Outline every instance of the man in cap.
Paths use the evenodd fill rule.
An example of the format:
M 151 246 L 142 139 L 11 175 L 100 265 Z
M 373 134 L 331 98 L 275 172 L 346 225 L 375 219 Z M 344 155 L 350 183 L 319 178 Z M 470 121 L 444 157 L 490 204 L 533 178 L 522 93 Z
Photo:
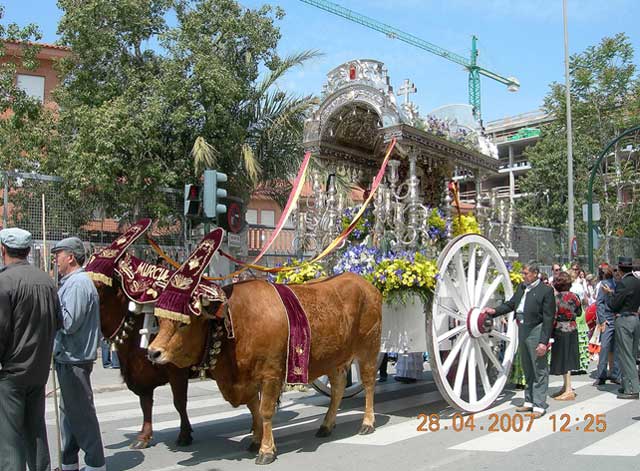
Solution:
M 60 325 L 60 309 L 56 286 L 52 279 L 42 271 L 30 265 L 27 260 L 31 248 L 32 238 L 30 232 L 17 228 L 0 230 L 0 251 L 4 267 L 0 272 L 0 469 L 4 471 L 23 471 L 28 464 L 30 471 L 50 471 L 50 463 L 45 418 L 45 392 L 55 334 Z
M 618 270 L 623 274 L 621 280 L 616 284 L 616 288 L 609 300 L 609 306 L 615 315 L 615 341 L 620 367 L 622 371 L 622 386 L 617 397 L 621 399 L 638 399 L 640 395 L 640 387 L 636 358 L 640 341 L 640 274 L 632 273 L 632 259 L 628 257 L 619 257 Z
M 60 403 L 62 436 L 62 470 L 67 471 L 75 471 L 79 469 L 79 450 L 85 451 L 85 471 L 106 470 L 102 440 L 94 404 L 90 375 L 97 356 L 97 348 L 100 337 L 99 297 L 95 286 L 82 267 L 85 259 L 85 247 L 78 237 L 71 237 L 58 242 L 52 249 L 61 278 L 59 292 L 62 313 L 63 325 L 56 337 L 54 352 L 55 365 L 60 385 L 61 397 Z

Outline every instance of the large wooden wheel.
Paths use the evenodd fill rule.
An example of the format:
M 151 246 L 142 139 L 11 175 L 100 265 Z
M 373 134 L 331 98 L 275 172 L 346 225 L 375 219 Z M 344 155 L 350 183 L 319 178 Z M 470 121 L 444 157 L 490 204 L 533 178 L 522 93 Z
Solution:
M 358 394 L 365 389 L 361 380 L 360 369 L 357 361 L 354 361 L 351 365 L 350 375 L 348 378 L 348 382 L 343 395 L 343 398 L 349 398 Z M 327 375 L 318 378 L 312 382 L 312 386 L 321 393 L 327 396 L 331 396 L 331 385 Z M 377 360 L 377 370 L 380 367 L 384 353 L 379 353 Z
M 513 314 L 492 319 L 480 313 L 483 307 L 497 305 L 502 299 L 511 297 L 513 292 L 508 270 L 499 252 L 489 240 L 477 234 L 468 234 L 460 236 L 448 243 L 438 259 L 439 276 L 435 290 L 431 314 L 427 322 L 427 343 L 430 364 L 435 382 L 443 396 L 452 407 L 469 412 L 477 412 L 488 408 L 497 398 L 504 388 L 517 347 L 517 326 Z

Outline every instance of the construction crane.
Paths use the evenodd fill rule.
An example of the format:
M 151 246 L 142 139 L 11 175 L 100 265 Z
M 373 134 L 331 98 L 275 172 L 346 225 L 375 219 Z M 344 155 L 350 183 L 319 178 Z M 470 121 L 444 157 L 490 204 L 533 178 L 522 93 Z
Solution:
M 329 1 L 323 0 L 299 0 L 305 3 L 311 5 L 331 13 L 385 34 L 392 39 L 397 39 L 461 65 L 469 72 L 468 84 L 469 102 L 472 106 L 474 116 L 480 123 L 481 117 L 481 98 L 480 75 L 488 77 L 507 86 L 508 90 L 512 92 L 518 91 L 521 83 L 514 77 L 505 77 L 481 67 L 477 63 L 478 52 L 476 35 L 472 36 L 471 54 L 469 59 L 407 33 Z

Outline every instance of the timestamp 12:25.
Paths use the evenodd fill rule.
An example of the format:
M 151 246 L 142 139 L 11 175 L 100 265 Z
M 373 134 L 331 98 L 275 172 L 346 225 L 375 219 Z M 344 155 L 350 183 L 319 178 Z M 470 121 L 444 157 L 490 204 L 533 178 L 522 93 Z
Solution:
M 591 414 L 587 413 L 582 417 L 573 417 L 569 414 L 562 414 L 560 415 L 552 414 L 548 417 L 552 425 L 552 430 L 555 434 L 556 431 L 563 432 L 577 431 L 590 432 L 605 432 L 607 427 L 605 414 Z M 576 422 L 585 422 L 584 426 L 580 427 L 576 425 L 572 425 L 572 420 Z

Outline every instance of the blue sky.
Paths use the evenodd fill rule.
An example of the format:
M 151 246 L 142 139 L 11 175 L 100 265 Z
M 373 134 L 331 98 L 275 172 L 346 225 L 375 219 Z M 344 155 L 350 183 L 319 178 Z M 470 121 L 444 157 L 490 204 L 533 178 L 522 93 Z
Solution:
M 464 56 L 469 54 L 472 33 L 479 37 L 480 65 L 504 76 L 516 76 L 521 82 L 520 92 L 510 94 L 502 84 L 482 78 L 482 105 L 484 122 L 538 109 L 552 81 L 564 81 L 562 11 L 562 0 L 334 0 L 340 4 Z M 282 38 L 279 49 L 283 54 L 306 49 L 319 49 L 324 56 L 291 73 L 278 86 L 300 94 L 312 93 L 319 94 L 327 72 L 336 66 L 351 59 L 368 58 L 380 60 L 387 65 L 396 91 L 405 78 L 411 79 L 419 89 L 414 99 L 423 114 L 442 105 L 467 102 L 467 72 L 458 65 L 318 9 L 296 0 L 273 0 L 268 3 L 282 7 L 288 14 L 280 24 Z M 636 51 L 635 63 L 640 63 L 640 0 L 568 0 L 570 53 L 582 52 L 586 47 L 597 44 L 603 37 L 625 32 L 630 38 Z M 5 6 L 5 21 L 14 21 L 20 24 L 31 22 L 39 24 L 44 34 L 44 41 L 55 42 L 57 22 L 60 16 L 55 0 L 0 0 Z M 266 2 L 258 0 L 242 0 L 242 5 L 256 7 Z

